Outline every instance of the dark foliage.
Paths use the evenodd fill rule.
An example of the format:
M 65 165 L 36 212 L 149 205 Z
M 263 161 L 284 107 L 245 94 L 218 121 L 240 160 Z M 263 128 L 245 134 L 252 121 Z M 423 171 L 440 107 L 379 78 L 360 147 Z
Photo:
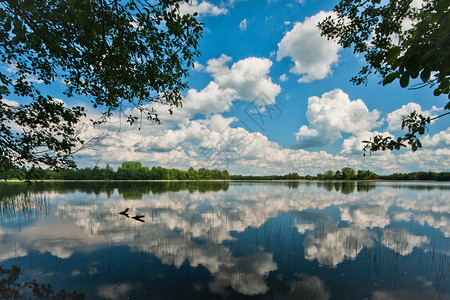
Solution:
M 179 15 L 179 0 L 138 1 L 78 0 L 39 0 L 35 1 L 7 0 L 0 3 L 0 61 L 11 70 L 0 72 L 0 99 L 14 94 L 22 100 L 20 106 L 10 101 L 0 101 L 0 169 L 28 165 L 46 165 L 52 167 L 75 167 L 72 155 L 76 148 L 86 144 L 76 126 L 85 114 L 84 107 L 68 107 L 54 99 L 55 95 L 43 95 L 39 88 L 60 81 L 66 85 L 64 93 L 67 97 L 82 96 L 90 101 L 92 107 L 101 110 L 102 118 L 91 121 L 97 124 L 106 121 L 115 110 L 125 115 L 125 107 L 136 108 L 142 116 L 158 122 L 158 117 L 152 107 L 151 103 L 159 103 L 167 106 L 169 110 L 181 104 L 182 99 L 180 91 L 186 88 L 188 72 L 198 54 L 198 41 L 201 36 L 202 26 L 193 15 Z M 138 119 L 133 115 L 126 113 L 126 120 L 131 124 Z
M 388 1 L 372 0 L 341 0 L 333 9 L 337 17 L 330 17 L 318 25 L 323 36 L 336 40 L 345 48 L 353 47 L 354 52 L 363 54 L 367 63 L 357 75 L 350 80 L 354 83 L 359 84 L 366 83 L 369 74 L 377 73 L 381 76 L 383 86 L 397 80 L 403 88 L 409 87 L 415 89 L 429 86 L 434 89 L 433 94 L 437 96 L 444 94 L 450 96 L 450 13 L 448 0 L 426 0 L 421 8 L 412 7 L 412 0 L 392 0 Z M 404 116 L 401 129 L 407 129 L 408 133 L 397 138 L 385 137 L 378 135 L 365 142 L 364 151 L 397 150 L 410 145 L 413 152 L 422 147 L 419 136 L 424 134 L 426 127 L 432 120 L 450 114 L 449 112 L 433 118 L 413 112 L 410 116 Z M 413 23 L 410 28 L 403 26 L 409 22 Z M 412 80 L 420 78 L 419 83 L 413 84 Z M 450 110 L 450 101 L 444 108 Z
M 202 168 L 198 170 L 191 168 L 187 171 L 175 169 L 167 169 L 159 166 L 150 168 L 142 165 L 140 162 L 125 162 L 115 171 L 108 165 L 104 168 L 100 168 L 96 166 L 92 168 L 72 169 L 58 169 L 54 170 L 50 169 L 35 168 L 29 169 L 10 169 L 4 172 L 0 172 L 0 178 L 7 179 L 21 179 L 26 175 L 28 180 L 228 180 L 230 177 L 226 170 L 210 170 Z

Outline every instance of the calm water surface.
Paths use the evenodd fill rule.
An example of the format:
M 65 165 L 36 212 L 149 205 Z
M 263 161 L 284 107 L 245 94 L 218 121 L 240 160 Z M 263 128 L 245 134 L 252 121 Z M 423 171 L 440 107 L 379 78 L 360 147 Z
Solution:
M 18 296 L 45 299 L 57 294 L 78 299 L 235 299 L 243 298 L 276 299 L 450 299 L 450 183 L 371 183 L 339 182 L 283 183 L 279 182 L 153 183 L 92 183 L 37 183 L 30 186 L 20 183 L 0 183 L 0 298 Z

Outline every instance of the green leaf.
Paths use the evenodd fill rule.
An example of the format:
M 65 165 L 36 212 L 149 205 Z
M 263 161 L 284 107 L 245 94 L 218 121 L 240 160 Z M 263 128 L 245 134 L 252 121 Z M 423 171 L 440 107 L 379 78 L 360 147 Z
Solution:
M 387 75 L 383 81 L 383 85 L 385 85 L 390 83 L 395 80 L 399 76 L 400 72 L 393 72 L 395 73 L 391 73 Z
M 401 48 L 397 46 L 395 46 L 389 50 L 389 53 L 386 59 L 388 63 L 392 64 L 398 57 L 401 51 Z
M 431 73 L 429 69 L 425 69 L 421 72 L 420 77 L 421 79 L 424 83 L 428 81 L 430 78 Z
M 448 10 L 449 4 L 448 0 L 441 0 L 437 3 L 436 7 L 436 11 L 439 13 L 443 13 L 447 8 Z
M 404 73 L 400 79 L 400 86 L 403 88 L 407 87 L 409 83 L 409 77 L 410 79 L 409 73 Z
M 425 133 L 425 128 L 424 127 L 420 127 L 418 130 L 418 132 L 421 136 L 422 135 Z
M 435 55 L 436 55 L 436 49 L 434 48 L 432 48 L 428 50 L 421 58 L 422 61 L 428 60 L 430 58 Z
M 10 31 L 11 29 L 11 22 L 10 22 L 7 20 L 6 20 L 3 26 L 3 28 L 6 33 Z
M 418 70 L 415 70 L 411 71 L 411 78 L 415 79 L 416 78 L 419 76 L 419 71 Z
M 446 15 L 444 19 L 444 20 L 441 25 L 440 30 L 443 33 L 448 33 L 450 30 L 450 16 L 448 15 Z

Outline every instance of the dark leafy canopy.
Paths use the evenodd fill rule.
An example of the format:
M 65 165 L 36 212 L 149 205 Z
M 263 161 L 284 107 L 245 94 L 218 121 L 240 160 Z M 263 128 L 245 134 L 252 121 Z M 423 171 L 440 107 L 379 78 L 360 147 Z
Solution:
M 364 54 L 367 64 L 351 81 L 357 84 L 367 83 L 368 74 L 377 73 L 381 75 L 383 85 L 399 80 L 401 87 L 421 88 L 427 86 L 431 87 L 435 96 L 443 94 L 449 95 L 450 85 L 450 27 L 449 0 L 425 0 L 422 8 L 414 8 L 411 0 L 392 0 L 388 1 L 372 0 L 341 0 L 334 10 L 338 16 L 334 18 L 330 17 L 319 24 L 322 34 L 337 41 L 346 48 L 353 46 L 354 52 Z M 404 117 L 402 127 L 408 129 L 408 134 L 397 139 L 379 136 L 370 141 L 366 141 L 365 150 L 373 151 L 391 149 L 399 149 L 409 144 L 414 151 L 422 146 L 418 136 L 424 134 L 426 126 L 434 119 L 415 113 Z M 420 78 L 419 84 L 411 84 L 411 79 Z M 450 110 L 450 102 L 444 108 Z M 408 28 L 407 23 L 413 24 Z
M 106 121 L 115 110 L 124 113 L 124 107 L 135 107 L 147 118 L 159 122 L 158 117 L 149 103 L 160 103 L 166 105 L 170 111 L 175 106 L 181 105 L 182 98 L 180 92 L 187 87 L 186 77 L 195 57 L 199 55 L 198 41 L 201 36 L 202 26 L 193 15 L 179 15 L 179 0 L 128 0 L 124 1 L 110 0 L 1 0 L 0 5 L 0 57 L 4 67 L 0 71 L 0 96 L 4 99 L 13 93 L 29 104 L 15 105 L 6 101 L 0 101 L 0 167 L 9 167 L 27 164 L 45 164 L 51 166 L 74 167 L 72 155 L 74 147 L 84 142 L 74 128 L 85 112 L 83 107 L 69 108 L 40 91 L 39 87 L 60 81 L 64 82 L 66 87 L 64 94 L 69 97 L 79 95 L 87 97 L 95 108 L 102 109 L 102 118 L 94 120 L 94 124 Z M 126 121 L 132 123 L 138 119 L 129 114 Z

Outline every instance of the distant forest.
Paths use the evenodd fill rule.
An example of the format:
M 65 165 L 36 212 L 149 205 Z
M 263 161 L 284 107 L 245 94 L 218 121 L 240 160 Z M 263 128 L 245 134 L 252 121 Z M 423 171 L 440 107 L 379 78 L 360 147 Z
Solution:
M 295 172 L 284 175 L 254 176 L 255 175 L 229 175 L 228 170 L 211 170 L 203 168 L 196 170 L 191 167 L 187 171 L 176 169 L 167 169 L 159 166 L 150 168 L 139 162 L 124 162 L 116 171 L 108 165 L 104 168 L 100 168 L 96 166 L 92 168 L 70 169 L 60 169 L 54 170 L 37 168 L 27 169 L 23 168 L 19 169 L 0 170 L 0 179 L 57 180 L 374 180 L 378 179 L 385 180 L 421 180 L 450 181 L 450 172 L 442 172 L 440 173 L 430 172 L 395 173 L 390 175 L 378 175 L 368 170 L 355 170 L 347 167 L 337 171 L 329 170 L 322 174 L 302 176 Z
M 0 173 L 0 179 L 19 179 L 42 180 L 229 180 L 230 176 L 226 170 L 221 171 L 217 170 L 210 170 L 203 168 L 197 170 L 190 168 L 186 171 L 175 169 L 167 169 L 159 166 L 150 168 L 146 166 L 142 166 L 141 162 L 124 162 L 116 171 L 108 165 L 104 168 L 100 168 L 96 166 L 92 168 L 70 169 L 62 169 L 52 170 L 39 168 L 25 169 L 11 169 Z
M 335 171 L 329 170 L 322 174 L 318 174 L 314 176 L 310 175 L 302 176 L 297 173 L 290 173 L 286 175 L 256 176 L 248 175 L 231 175 L 230 180 L 378 180 L 420 180 L 443 181 L 450 181 L 450 172 L 446 172 L 436 173 L 431 171 L 427 172 L 396 173 L 389 175 L 380 175 L 368 170 L 361 170 L 355 171 L 354 169 L 346 167 L 341 170 Z

